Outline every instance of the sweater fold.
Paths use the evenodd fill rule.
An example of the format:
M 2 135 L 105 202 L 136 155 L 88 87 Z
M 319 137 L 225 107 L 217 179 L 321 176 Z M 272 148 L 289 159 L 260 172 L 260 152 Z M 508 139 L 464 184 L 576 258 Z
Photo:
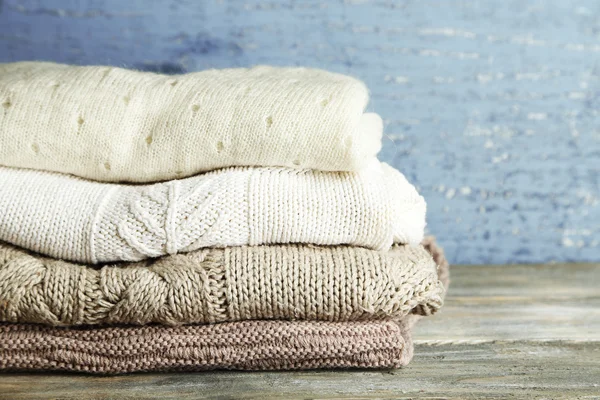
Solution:
M 375 163 L 358 173 L 344 172 L 333 173 L 282 168 L 228 168 L 188 178 L 149 185 L 130 185 L 93 182 L 67 175 L 33 170 L 0 167 L 0 240 L 52 257 L 86 263 L 101 263 L 117 261 L 136 261 L 211 247 L 298 243 L 324 245 L 349 245 L 387 251 L 394 243 L 418 244 L 422 240 L 425 224 L 425 201 L 401 173 L 386 164 Z
M 0 324 L 0 370 L 32 371 L 36 370 L 71 371 L 99 374 L 119 374 L 137 372 L 181 371 L 196 371 L 220 369 L 251 370 L 285 370 L 327 368 L 396 368 L 407 364 L 412 356 L 412 343 L 408 344 L 410 332 L 394 321 L 321 322 L 317 321 L 245 321 L 210 325 L 198 325 L 175 327 L 153 326 L 143 327 L 85 328 L 61 328 L 22 324 Z
M 97 267 L 76 264 L 39 256 L 0 242 L 0 321 L 64 326 L 106 324 L 143 324 L 157 323 L 171 325 L 266 319 L 337 321 L 400 318 L 411 313 L 426 315 L 434 313 L 442 306 L 444 289 L 437 276 L 435 261 L 423 246 L 396 246 L 388 253 L 344 246 L 328 247 L 294 245 L 278 246 L 234 247 L 222 249 L 210 249 L 134 263 L 106 265 Z
M 249 68 L 209 70 L 173 76 L 102 66 L 73 66 L 42 62 L 0 63 L 0 102 L 5 105 L 0 115 L 0 165 L 67 173 L 93 180 L 113 182 L 152 182 L 181 178 L 216 169 L 233 166 L 281 166 L 298 169 L 312 169 L 330 171 L 357 171 L 369 164 L 380 150 L 383 126 L 379 115 L 364 112 L 369 99 L 368 90 L 363 83 L 351 77 L 316 69 L 260 66 Z

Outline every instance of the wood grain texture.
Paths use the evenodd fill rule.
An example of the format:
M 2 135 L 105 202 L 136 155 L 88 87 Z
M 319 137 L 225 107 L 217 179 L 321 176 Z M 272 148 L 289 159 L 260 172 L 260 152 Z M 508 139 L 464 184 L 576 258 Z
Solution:
M 535 265 L 451 267 L 451 289 L 440 314 L 430 319 L 423 319 L 417 327 L 416 343 L 428 344 L 449 343 L 465 343 L 474 344 L 500 340 L 509 341 L 531 341 L 543 343 L 549 341 L 584 342 L 600 342 L 600 264 L 558 264 L 554 265 Z
M 422 1 L 400 0 L 279 0 L 167 0 L 163 1 L 131 0 L 3 0 L 0 7 L 0 61 L 39 59 L 81 64 L 107 64 L 174 73 L 210 68 L 261 64 L 313 66 L 350 74 L 365 80 L 373 93 L 370 109 L 382 114 L 386 124 L 386 141 L 381 157 L 403 171 L 428 200 L 429 227 L 444 245 L 451 262 L 465 264 L 566 261 L 600 261 L 600 202 L 599 191 L 600 147 L 600 44 L 600 2 L 593 0 L 426 0 Z
M 109 399 L 113 398 L 186 399 L 245 398 L 250 399 L 301 398 L 389 398 L 399 399 L 442 398 L 447 399 L 482 398 L 600 399 L 600 296 L 598 289 L 600 282 L 600 264 L 562 264 L 550 266 L 471 266 L 453 267 L 451 289 L 446 305 L 440 314 L 424 320 L 417 324 L 415 358 L 407 368 L 393 371 L 323 371 L 252 373 L 232 372 L 143 374 L 115 377 L 103 377 L 57 374 L 0 374 L 0 399 Z

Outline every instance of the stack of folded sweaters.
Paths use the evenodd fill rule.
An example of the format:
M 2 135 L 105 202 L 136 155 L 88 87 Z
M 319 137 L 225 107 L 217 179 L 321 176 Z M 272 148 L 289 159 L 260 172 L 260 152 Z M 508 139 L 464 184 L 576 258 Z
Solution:
M 434 313 L 443 305 L 448 265 L 432 238 L 424 238 L 426 202 L 400 172 L 377 160 L 383 129 L 379 115 L 364 112 L 369 98 L 365 85 L 353 78 L 320 70 L 265 67 L 205 71 L 178 76 L 167 76 L 108 67 L 78 67 L 47 63 L 28 62 L 0 65 L 0 322 L 0 370 L 66 370 L 99 373 L 170 370 L 237 369 L 295 369 L 337 367 L 385 368 L 406 365 L 412 357 L 411 328 L 418 317 Z

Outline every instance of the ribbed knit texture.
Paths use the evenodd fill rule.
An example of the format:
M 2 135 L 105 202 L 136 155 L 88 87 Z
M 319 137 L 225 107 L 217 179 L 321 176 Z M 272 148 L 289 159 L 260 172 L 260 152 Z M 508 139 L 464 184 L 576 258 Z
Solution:
M 62 172 L 100 181 L 152 182 L 185 177 L 205 171 L 232 166 L 281 166 L 332 171 L 357 171 L 373 160 L 381 147 L 382 121 L 378 115 L 364 112 L 369 98 L 367 89 L 363 83 L 353 78 L 321 70 L 262 66 L 250 68 L 211 70 L 175 76 L 168 76 L 104 66 L 71 66 L 40 62 L 21 62 L 0 66 L 0 165 Z
M 329 368 L 395 368 L 406 364 L 410 360 L 403 335 L 410 334 L 393 321 L 362 322 L 260 321 L 245 321 L 232 323 L 170 327 L 159 326 L 103 328 L 58 328 L 21 324 L 14 325 L 0 324 L 0 370 L 29 370 L 75 371 L 90 373 L 115 374 L 148 371 L 191 371 L 217 369 L 256 370 L 279 370 Z
M 279 246 L 238 247 L 198 251 L 144 262 L 104 266 L 98 269 L 39 256 L 0 242 L 0 321 L 38 323 L 54 325 L 109 324 L 121 323 L 134 324 L 162 323 L 167 325 L 264 319 L 345 321 L 366 319 L 399 318 L 412 312 L 424 315 L 432 314 L 441 307 L 444 290 L 437 277 L 436 265 L 431 256 L 422 246 L 395 246 L 389 253 L 345 246 L 327 247 L 293 245 Z
M 24 324 L 0 324 L 0 370 L 60 370 L 102 374 L 114 374 L 147 371 L 159 371 L 229 369 L 254 370 L 336 368 L 393 368 L 407 365 L 413 357 L 414 350 L 411 332 L 414 325 L 422 316 L 410 314 L 400 320 L 333 322 L 303 321 L 248 321 L 206 325 L 195 325 L 172 327 L 157 326 L 102 328 L 58 328 Z M 438 277 L 447 287 L 449 266 L 441 249 L 432 237 L 426 237 L 423 244 L 436 261 Z
M 332 173 L 281 168 L 233 168 L 220 170 L 188 178 L 151 185 L 122 185 L 93 182 L 67 175 L 40 171 L 0 167 L 0 240 L 53 257 L 87 263 L 142 260 L 146 258 L 191 251 L 207 247 L 296 243 L 327 245 L 345 244 L 381 250 L 388 250 L 394 242 L 416 244 L 422 240 L 425 224 L 425 201 L 403 175 L 388 165 L 376 162 L 359 173 Z

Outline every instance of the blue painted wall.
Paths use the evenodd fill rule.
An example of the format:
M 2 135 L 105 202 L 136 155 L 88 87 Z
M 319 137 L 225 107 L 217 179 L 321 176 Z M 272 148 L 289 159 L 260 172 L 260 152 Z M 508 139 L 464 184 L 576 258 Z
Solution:
M 313 66 L 349 74 L 364 80 L 372 90 L 371 110 L 380 113 L 386 122 L 386 142 L 381 157 L 403 171 L 427 199 L 429 228 L 446 248 L 452 263 L 480 263 L 545 262 L 556 260 L 600 261 L 600 91 L 600 2 L 595 0 L 395 1 L 391 0 L 301 1 L 239 1 L 143 0 L 31 1 L 5 0 L 0 3 L 0 62 L 38 59 L 81 64 L 107 64 L 176 73 L 210 68 L 261 64 Z

